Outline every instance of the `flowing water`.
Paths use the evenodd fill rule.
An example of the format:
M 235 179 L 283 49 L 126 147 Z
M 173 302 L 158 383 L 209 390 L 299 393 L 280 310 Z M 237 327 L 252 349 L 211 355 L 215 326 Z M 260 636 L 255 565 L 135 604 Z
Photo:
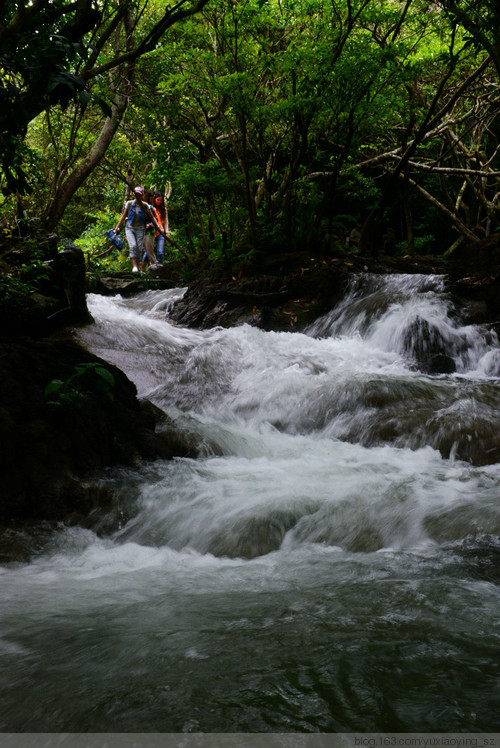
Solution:
M 159 461 L 107 471 L 100 479 L 121 497 L 124 518 L 112 534 L 65 526 L 30 537 L 30 559 L 0 568 L 1 729 L 5 731 L 60 732 L 344 732 L 356 731 L 495 732 L 500 728 L 500 460 L 498 449 L 500 354 L 494 331 L 463 325 L 437 277 L 411 276 L 373 277 L 358 277 L 347 300 L 303 333 L 265 332 L 248 326 L 200 331 L 179 328 L 169 322 L 169 306 L 183 291 L 147 292 L 133 299 L 88 297 L 96 324 L 78 333 L 85 346 L 124 370 L 144 396 L 166 412 L 185 442 L 198 445 L 199 457 Z M 456 372 L 433 376 L 419 372 L 418 360 L 437 347 L 455 362 Z

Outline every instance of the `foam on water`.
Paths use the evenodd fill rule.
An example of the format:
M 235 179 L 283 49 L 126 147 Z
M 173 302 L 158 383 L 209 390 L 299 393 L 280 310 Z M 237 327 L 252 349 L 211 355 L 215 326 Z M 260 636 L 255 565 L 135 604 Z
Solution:
M 498 349 L 498 340 L 496 334 L 474 325 L 462 325 L 450 298 L 446 295 L 444 277 L 416 275 L 409 276 L 361 276 L 353 280 L 351 291 L 336 309 L 328 313 L 308 328 L 308 333 L 314 337 L 349 336 L 357 334 L 380 350 L 397 352 L 408 359 L 437 352 L 445 353 L 453 358 L 459 372 L 480 371 L 480 360 L 493 349 Z
M 154 325 L 162 329 L 156 336 L 155 386 L 151 387 L 133 368 L 128 370 L 144 394 L 168 412 L 178 433 L 198 448 L 201 459 L 166 463 L 163 476 L 143 484 L 135 497 L 138 513 L 115 538 L 223 556 L 250 558 L 312 541 L 355 551 L 371 551 L 386 547 L 400 549 L 441 542 L 443 532 L 436 518 L 453 506 L 451 517 L 468 516 L 467 506 L 477 509 L 476 533 L 498 530 L 499 520 L 492 500 L 499 485 L 495 467 L 490 468 L 491 492 L 480 490 L 474 468 L 442 459 L 457 456 L 481 462 L 482 451 L 492 437 L 500 414 L 497 381 L 461 376 L 424 377 L 404 353 L 403 339 L 417 317 L 439 331 L 441 341 L 462 340 L 460 357 L 486 369 L 499 351 L 481 329 L 461 328 L 439 277 L 413 276 L 363 277 L 355 282 L 351 296 L 304 334 L 264 332 L 246 325 L 228 330 L 193 331 L 177 328 L 161 317 L 167 296 L 158 305 L 150 292 L 136 300 L 90 298 L 91 310 L 98 321 L 97 330 L 86 331 L 99 346 L 105 338 L 108 355 L 121 347 L 116 329 L 134 329 L 137 340 L 131 345 L 142 351 Z M 457 540 L 467 534 L 466 522 L 452 519 L 447 537 Z
M 168 414 L 168 428 L 199 457 L 149 462 L 108 471 L 94 479 L 118 496 L 112 532 L 80 527 L 40 528 L 30 559 L 0 567 L 0 687 L 6 706 L 0 721 L 2 731 L 145 732 L 213 732 L 492 731 L 500 695 L 498 683 L 500 516 L 500 416 L 498 340 L 492 331 L 463 325 L 446 295 L 443 278 L 422 276 L 362 277 L 356 280 L 351 296 L 304 333 L 269 333 L 244 325 L 234 329 L 188 330 L 169 323 L 168 308 L 184 291 L 148 292 L 132 299 L 89 297 L 89 307 L 97 323 L 77 333 L 86 346 L 125 371 L 139 390 Z M 419 371 L 419 358 L 438 348 L 456 361 L 456 374 L 430 376 Z

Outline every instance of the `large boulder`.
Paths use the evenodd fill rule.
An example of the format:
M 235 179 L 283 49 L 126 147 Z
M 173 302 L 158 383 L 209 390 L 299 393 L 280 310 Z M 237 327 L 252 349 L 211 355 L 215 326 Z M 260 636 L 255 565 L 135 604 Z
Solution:
M 299 329 L 330 309 L 341 299 L 345 291 L 347 278 L 346 267 L 343 262 L 314 260 L 308 256 L 279 255 L 279 265 L 266 268 L 266 272 L 243 275 L 228 267 L 215 270 L 200 268 L 191 282 L 184 297 L 176 302 L 170 315 L 175 322 L 190 327 L 205 329 L 220 325 L 226 327 L 246 323 L 262 329 L 275 331 Z M 288 268 L 288 274 L 284 275 L 284 268 Z
M 420 370 L 429 374 L 452 373 L 456 371 L 456 366 L 450 348 L 450 344 L 437 326 L 418 316 L 408 327 L 405 333 L 403 341 L 403 352 L 415 360 Z
M 156 428 L 163 414 L 138 400 L 135 385 L 118 369 L 73 343 L 59 340 L 0 339 L 0 373 L 2 384 L 0 395 L 0 466 L 1 472 L 0 521 L 41 519 L 56 520 L 82 517 L 110 498 L 86 486 L 84 482 L 102 467 L 118 464 L 132 465 L 141 459 L 170 458 L 174 451 L 166 438 L 158 433 Z
M 0 313 L 2 320 L 3 335 L 43 337 L 68 325 L 79 325 L 93 322 L 87 307 L 86 296 L 86 277 L 85 260 L 82 250 L 74 244 L 59 252 L 54 251 L 47 261 L 29 264 L 30 256 L 27 248 L 19 248 L 3 254 L 0 268 L 3 272 L 6 292 L 0 296 Z M 21 263 L 22 258 L 26 266 L 21 269 L 16 267 L 15 262 Z

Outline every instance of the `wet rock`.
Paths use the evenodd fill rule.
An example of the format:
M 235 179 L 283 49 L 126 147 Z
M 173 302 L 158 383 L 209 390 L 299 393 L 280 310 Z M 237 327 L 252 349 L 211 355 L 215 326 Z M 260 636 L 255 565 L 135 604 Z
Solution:
M 288 301 L 290 297 L 290 291 L 280 291 L 273 293 L 245 293 L 243 292 L 224 290 L 217 291 L 217 297 L 226 302 L 232 306 L 271 307 L 282 305 Z
M 409 326 L 404 336 L 403 343 L 403 352 L 415 360 L 418 367 L 424 372 L 433 374 L 454 372 L 456 367 L 454 360 L 449 353 L 447 341 L 437 326 L 433 325 L 426 320 L 418 317 Z
M 177 261 L 166 261 L 163 265 L 158 264 L 148 265 L 145 270 L 146 277 L 171 282 L 176 287 L 183 284 L 182 279 L 183 271 L 183 267 L 181 263 Z
M 475 275 L 461 278 L 452 282 L 450 288 L 456 304 L 463 310 L 470 324 L 478 324 L 486 322 L 494 322 L 500 320 L 500 275 L 492 276 L 479 276 Z
M 178 281 L 161 277 L 157 277 L 152 273 L 147 275 L 138 277 L 130 274 L 124 277 L 122 275 L 104 276 L 99 278 L 88 287 L 91 292 L 100 294 L 106 296 L 112 296 L 118 294 L 124 297 L 128 298 L 148 290 L 167 290 L 178 286 Z
M 494 322 L 500 320 L 500 234 L 494 234 L 473 245 L 465 245 L 457 250 L 448 264 L 446 270 L 450 280 L 450 290 L 459 306 L 463 306 L 469 313 L 470 323 Z
M 448 374 L 456 372 L 456 365 L 454 359 L 449 355 L 442 353 L 438 353 L 428 357 L 427 359 L 422 359 L 420 362 L 420 368 L 424 373 L 433 374 Z
M 9 267 L 10 288 L 14 290 L 0 297 L 0 311 L 3 335 L 44 337 L 68 325 L 88 324 L 93 321 L 86 304 L 86 276 L 83 252 L 77 246 L 71 246 L 61 252 L 51 254 L 52 259 L 28 267 L 17 275 L 14 271 L 13 266 Z M 13 250 L 1 256 L 4 263 L 6 256 L 12 258 Z M 26 263 L 26 249 L 18 249 Z M 28 292 L 29 286 L 37 291 Z M 51 252 L 53 248 L 50 242 Z
M 218 280 L 202 277 L 191 282 L 183 298 L 175 304 L 170 316 L 177 323 L 190 327 L 202 329 L 222 324 L 222 315 L 225 309 L 224 303 L 220 301 L 217 295 L 219 288 Z
M 120 370 L 72 343 L 50 340 L 11 339 L 0 339 L 0 374 L 3 386 L 0 395 L 0 423 L 2 490 L 0 498 L 0 517 L 1 521 L 42 519 L 57 520 L 83 516 L 105 502 L 106 497 L 86 485 L 86 481 L 102 467 L 117 464 L 132 465 L 140 459 L 169 458 L 175 453 L 170 443 L 155 431 L 163 413 L 139 403 L 135 387 Z
M 23 336 L 31 335 L 35 337 L 42 337 L 49 334 L 55 327 L 50 318 L 60 310 L 67 306 L 66 302 L 56 298 L 43 295 L 39 293 L 32 294 L 19 294 L 15 297 L 6 297 L 0 298 L 0 316 L 2 323 L 2 335 Z
M 458 299 L 457 302 L 460 309 L 461 316 L 460 318 L 463 325 L 479 325 L 487 323 L 491 320 L 491 314 L 487 304 L 481 300 L 472 301 L 464 299 Z
M 83 251 L 75 245 L 70 245 L 65 250 L 58 252 L 52 261 L 52 265 L 58 280 L 64 291 L 70 313 L 69 318 L 73 324 L 87 324 L 93 321 L 87 307 L 86 298 L 86 276 L 85 261 Z
M 347 273 L 344 263 L 313 261 L 306 255 L 296 259 L 308 262 L 304 267 L 301 262 L 295 264 L 294 271 L 286 275 L 259 274 L 240 278 L 234 276 L 229 269 L 221 269 L 216 272 L 201 272 L 190 284 L 184 297 L 176 303 L 170 315 L 173 320 L 182 325 L 204 329 L 216 326 L 227 327 L 245 323 L 267 330 L 283 331 L 293 329 L 299 329 L 330 309 L 343 297 L 347 283 Z M 273 257 L 273 262 L 284 263 L 286 258 Z
M 144 290 L 143 284 L 132 279 L 112 277 L 101 277 L 92 288 L 93 292 L 106 296 L 119 294 L 125 297 L 129 297 L 141 292 Z

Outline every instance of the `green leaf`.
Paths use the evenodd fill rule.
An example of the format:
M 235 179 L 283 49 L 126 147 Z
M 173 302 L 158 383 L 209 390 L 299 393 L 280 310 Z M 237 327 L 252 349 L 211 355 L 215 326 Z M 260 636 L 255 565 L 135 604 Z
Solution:
M 112 110 L 108 103 L 105 100 L 98 96 L 94 96 L 94 100 L 98 105 L 101 109 L 105 116 L 110 117 L 112 116 Z
M 46 387 L 44 393 L 46 397 L 53 394 L 59 393 L 64 386 L 65 382 L 61 380 L 52 380 Z
M 85 108 L 88 104 L 91 99 L 91 94 L 87 91 L 81 91 L 79 95 L 79 99 L 82 106 L 83 107 Z
M 95 373 L 101 377 L 104 380 L 112 387 L 115 385 L 115 379 L 114 375 L 110 371 L 105 368 L 100 366 L 96 366 Z

